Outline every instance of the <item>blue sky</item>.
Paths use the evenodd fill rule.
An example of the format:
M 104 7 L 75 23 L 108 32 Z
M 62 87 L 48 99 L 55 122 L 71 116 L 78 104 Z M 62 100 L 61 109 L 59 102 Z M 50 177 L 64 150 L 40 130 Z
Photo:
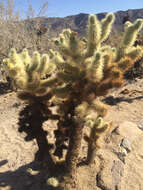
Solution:
M 143 0 L 48 0 L 49 4 L 47 11 L 47 16 L 52 17 L 63 17 L 76 14 L 83 13 L 92 13 L 94 14 L 102 12 L 115 12 L 121 10 L 136 9 L 143 8 Z M 25 12 L 27 8 L 27 0 L 15 0 L 15 4 L 18 5 L 16 6 L 23 9 L 23 12 Z M 37 11 L 41 4 L 45 2 L 45 0 L 29 0 L 36 11 Z

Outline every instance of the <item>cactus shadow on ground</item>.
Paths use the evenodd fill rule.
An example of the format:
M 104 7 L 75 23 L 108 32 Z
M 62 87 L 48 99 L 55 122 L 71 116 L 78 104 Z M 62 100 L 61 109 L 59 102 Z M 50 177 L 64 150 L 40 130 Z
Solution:
M 9 84 L 6 82 L 0 82 L 0 95 L 6 94 L 10 92 L 11 91 L 10 88 Z
M 135 100 L 143 99 L 143 96 L 138 96 L 133 98 L 119 97 L 115 97 L 111 95 L 112 96 L 109 96 L 103 99 L 103 102 L 109 105 L 113 106 L 119 104 L 120 102 L 124 102 L 131 103 Z
M 35 163 L 37 162 L 32 162 L 28 164 L 21 167 L 14 171 L 9 171 L 2 173 L 0 173 L 0 189 L 3 190 L 9 189 L 14 190 L 24 190 L 29 189 L 34 190 L 43 189 L 42 186 L 44 183 L 44 179 L 42 175 L 42 173 L 38 164 Z M 4 160 L 0 162 L 0 166 L 3 165 L 5 165 L 5 160 Z M 34 173 L 30 172 L 27 172 L 31 170 Z

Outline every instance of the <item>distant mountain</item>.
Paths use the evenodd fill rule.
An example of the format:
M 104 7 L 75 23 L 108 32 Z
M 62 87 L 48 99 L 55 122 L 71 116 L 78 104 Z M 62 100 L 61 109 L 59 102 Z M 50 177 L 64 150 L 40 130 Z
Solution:
M 43 17 L 37 19 L 40 19 L 40 23 L 46 27 L 47 27 L 49 31 L 49 35 L 52 37 L 56 37 L 62 30 L 66 28 L 70 28 L 75 31 L 78 32 L 79 36 L 84 36 L 86 32 L 88 19 L 88 14 L 82 13 L 79 14 L 70 16 L 69 16 L 62 18 L 57 18 L 55 17 L 51 18 L 47 18 Z M 143 8 L 141 9 L 136 9 L 132 10 L 130 9 L 126 11 L 119 11 L 115 13 L 116 19 L 115 18 L 114 28 L 112 28 L 118 32 L 123 31 L 123 23 L 124 19 L 128 18 L 131 22 L 134 22 L 136 19 L 141 18 L 143 19 Z M 96 14 L 97 16 L 100 20 L 105 17 L 105 15 L 108 13 L 99 13 L 101 14 Z

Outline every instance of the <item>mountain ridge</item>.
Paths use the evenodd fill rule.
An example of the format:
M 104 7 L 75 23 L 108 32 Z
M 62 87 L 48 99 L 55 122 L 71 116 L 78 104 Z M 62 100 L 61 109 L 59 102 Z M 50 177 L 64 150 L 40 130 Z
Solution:
M 88 20 L 88 15 L 90 14 L 84 13 L 79 13 L 79 14 L 67 16 L 65 17 L 41 17 L 37 19 L 40 19 L 40 23 L 47 27 L 49 31 L 51 37 L 54 37 L 58 35 L 63 29 L 68 28 L 75 31 L 80 35 L 78 36 L 84 36 L 86 33 L 87 26 Z M 126 11 L 124 11 L 120 10 L 114 13 L 116 18 L 112 28 L 118 32 L 122 32 L 123 30 L 123 25 L 124 19 L 128 17 L 129 21 L 134 22 L 135 20 L 140 18 L 143 19 L 143 8 L 139 9 L 129 9 Z M 100 13 L 96 14 L 99 20 L 100 20 L 106 16 L 107 12 L 102 12 L 104 13 Z

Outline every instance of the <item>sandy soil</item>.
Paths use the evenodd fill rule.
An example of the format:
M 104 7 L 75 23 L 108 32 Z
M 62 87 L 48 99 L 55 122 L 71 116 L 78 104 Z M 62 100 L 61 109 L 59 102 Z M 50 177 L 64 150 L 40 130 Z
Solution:
M 122 122 L 127 121 L 136 123 L 143 119 L 143 80 L 141 79 L 130 84 L 128 83 L 121 88 L 113 91 L 107 96 L 102 98 L 103 101 L 110 105 L 110 108 L 106 120 L 113 120 L 113 127 L 109 134 L 105 138 L 103 147 L 97 154 L 95 162 L 91 167 L 81 166 L 78 169 L 78 185 L 77 190 L 142 190 L 143 188 L 143 134 L 141 130 L 137 137 L 136 137 L 132 143 L 132 150 L 126 157 L 124 162 L 120 160 L 114 150 L 118 147 L 121 140 L 121 135 L 114 132 L 115 130 Z M 40 167 L 37 163 L 34 162 L 34 155 L 37 150 L 37 146 L 35 140 L 28 142 L 24 141 L 25 133 L 19 133 L 17 124 L 18 118 L 18 114 L 24 104 L 17 99 L 15 92 L 5 92 L 1 90 L 0 95 L 0 190 L 46 190 L 47 188 L 44 183 L 47 176 L 41 172 Z M 80 157 L 84 157 L 86 153 L 86 145 L 84 142 L 82 145 Z

